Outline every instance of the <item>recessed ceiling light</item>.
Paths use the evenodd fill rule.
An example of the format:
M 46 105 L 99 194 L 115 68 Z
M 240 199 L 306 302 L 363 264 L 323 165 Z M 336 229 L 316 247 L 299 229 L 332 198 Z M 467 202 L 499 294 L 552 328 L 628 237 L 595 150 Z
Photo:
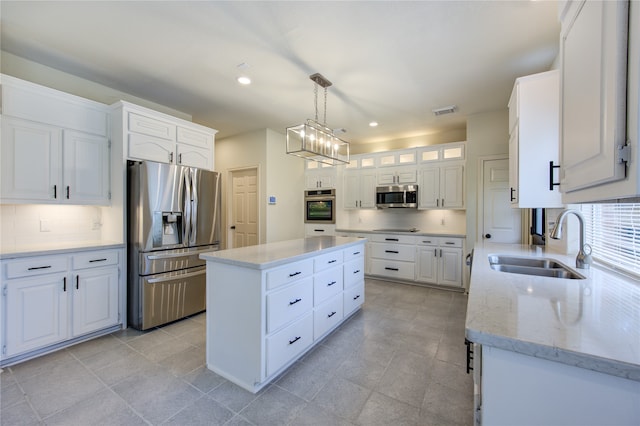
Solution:
M 376 127 L 378 126 L 378 122 L 374 121 L 373 121 L 369 123 L 369 126 L 372 127 Z
M 251 80 L 249 77 L 245 76 L 239 76 L 237 79 L 238 83 L 242 85 L 247 85 L 251 84 Z

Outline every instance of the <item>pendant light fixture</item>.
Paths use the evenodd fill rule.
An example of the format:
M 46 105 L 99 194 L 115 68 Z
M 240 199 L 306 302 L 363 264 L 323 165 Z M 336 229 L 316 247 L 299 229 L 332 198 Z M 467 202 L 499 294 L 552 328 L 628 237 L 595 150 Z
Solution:
M 335 131 L 327 127 L 326 120 L 327 88 L 333 84 L 320 74 L 316 73 L 309 76 L 314 83 L 315 111 L 315 120 L 307 119 L 306 123 L 286 128 L 286 146 L 287 154 L 291 154 L 305 159 L 319 162 L 331 165 L 335 165 L 349 163 L 349 143 L 341 139 L 337 136 Z M 318 120 L 318 87 L 324 88 L 324 115 L 322 125 Z M 343 129 L 339 129 L 342 134 L 346 131 Z

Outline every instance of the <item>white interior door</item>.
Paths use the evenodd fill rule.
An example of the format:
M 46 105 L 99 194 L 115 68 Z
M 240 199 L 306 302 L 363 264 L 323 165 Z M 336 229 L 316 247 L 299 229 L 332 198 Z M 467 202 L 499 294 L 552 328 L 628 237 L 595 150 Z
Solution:
M 483 239 L 493 242 L 504 243 L 521 243 L 521 210 L 510 206 L 509 165 L 509 159 L 495 159 L 483 161 L 483 217 L 481 235 Z
M 230 224 L 230 240 L 233 248 L 255 245 L 259 243 L 258 232 L 258 191 L 257 168 L 232 171 L 232 207 Z

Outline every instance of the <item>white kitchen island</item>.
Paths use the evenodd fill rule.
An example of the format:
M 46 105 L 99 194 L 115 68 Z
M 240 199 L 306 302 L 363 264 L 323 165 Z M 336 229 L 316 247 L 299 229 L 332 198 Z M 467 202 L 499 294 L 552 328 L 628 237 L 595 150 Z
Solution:
M 202 254 L 201 258 L 206 260 L 207 290 L 207 325 L 206 361 L 209 369 L 251 392 L 257 392 L 361 307 L 364 300 L 364 255 L 365 239 L 322 236 L 278 242 Z

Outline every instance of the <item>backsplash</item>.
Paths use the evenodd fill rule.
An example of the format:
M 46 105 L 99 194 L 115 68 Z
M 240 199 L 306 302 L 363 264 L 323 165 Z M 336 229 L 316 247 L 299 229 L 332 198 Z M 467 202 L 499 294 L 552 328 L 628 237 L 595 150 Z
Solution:
M 466 212 L 462 210 L 426 210 L 404 209 L 386 209 L 382 210 L 363 210 L 343 211 L 339 213 L 336 224 L 338 229 L 361 229 L 396 228 L 417 228 L 422 232 L 429 233 L 466 234 Z
M 0 208 L 0 239 L 2 247 L 11 247 L 35 244 L 45 244 L 59 242 L 97 241 L 101 239 L 102 229 L 102 212 L 100 207 L 96 206 L 36 205 L 16 205 L 2 204 Z

